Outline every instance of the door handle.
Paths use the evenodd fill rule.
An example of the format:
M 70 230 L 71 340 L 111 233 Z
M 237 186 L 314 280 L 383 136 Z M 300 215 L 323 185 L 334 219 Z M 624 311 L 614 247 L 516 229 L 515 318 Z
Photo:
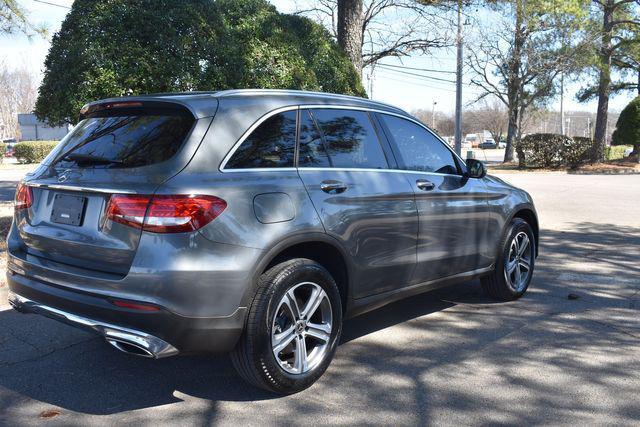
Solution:
M 326 180 L 321 182 L 320 186 L 321 190 L 327 193 L 332 194 L 339 194 L 343 192 L 347 189 L 347 185 L 339 181 L 335 180 Z
M 424 179 L 418 179 L 416 182 L 417 187 L 421 190 L 426 191 L 430 191 L 434 189 L 436 185 L 432 182 L 428 180 Z

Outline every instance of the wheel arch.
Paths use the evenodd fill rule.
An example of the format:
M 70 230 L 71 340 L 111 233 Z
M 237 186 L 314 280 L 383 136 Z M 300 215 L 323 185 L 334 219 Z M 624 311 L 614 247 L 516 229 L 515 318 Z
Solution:
M 515 218 L 519 218 L 527 222 L 531 227 L 533 231 L 535 239 L 535 254 L 537 259 L 539 251 L 539 225 L 537 215 L 535 209 L 532 205 L 526 204 L 518 205 L 514 210 L 509 220 L 505 225 L 505 233 L 507 228 L 511 221 Z
M 260 275 L 278 263 L 295 258 L 306 258 L 317 262 L 329 271 L 335 280 L 341 295 L 343 315 L 346 310 L 351 290 L 350 282 L 352 267 L 346 252 L 336 239 L 322 233 L 313 232 L 295 235 L 280 241 L 264 253 L 255 270 L 255 275 L 251 289 L 251 294 L 246 297 L 251 299 L 255 292 Z

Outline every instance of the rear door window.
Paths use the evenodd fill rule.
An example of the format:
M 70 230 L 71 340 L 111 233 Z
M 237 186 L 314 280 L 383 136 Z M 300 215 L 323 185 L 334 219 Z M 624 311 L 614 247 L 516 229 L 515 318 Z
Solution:
M 312 114 L 324 138 L 325 148 L 333 168 L 364 168 L 383 169 L 388 167 L 387 161 L 370 118 L 368 112 L 343 109 L 313 109 Z
M 61 143 L 55 162 L 64 168 L 83 167 L 114 167 L 127 168 L 145 166 L 168 160 L 176 154 L 183 144 L 194 122 L 194 118 L 189 114 L 167 113 L 132 115 L 121 115 L 90 117 L 81 121 Z
M 288 111 L 276 114 L 268 118 L 262 123 L 244 140 L 225 165 L 225 169 L 268 168 L 294 167 L 296 132 L 296 111 Z

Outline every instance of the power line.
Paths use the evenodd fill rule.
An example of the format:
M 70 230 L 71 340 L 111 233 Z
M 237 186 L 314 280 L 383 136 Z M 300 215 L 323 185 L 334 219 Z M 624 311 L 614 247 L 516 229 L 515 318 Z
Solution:
M 67 9 L 71 9 L 71 7 L 69 6 L 59 4 L 42 0 L 31 0 L 35 2 L 44 4 L 61 8 Z
M 436 77 L 428 76 L 421 74 L 414 73 L 407 71 L 403 71 L 397 70 L 392 68 L 386 69 L 384 64 L 378 64 L 378 66 L 383 67 L 383 70 L 398 73 L 400 74 L 414 76 L 426 79 L 428 79 L 445 82 L 450 83 L 456 83 L 454 82 L 456 81 L 447 79 Z
M 384 74 L 383 79 L 415 86 L 424 87 L 424 88 L 440 90 L 448 92 L 455 93 L 455 89 L 439 86 L 434 86 L 435 83 L 429 84 L 425 82 L 420 82 L 403 79 L 403 80 L 385 75 Z M 473 94 L 478 95 L 482 93 L 482 91 L 475 90 L 471 90 L 467 92 Z
M 377 66 L 381 66 L 390 67 L 401 69 L 420 71 L 428 72 L 441 73 L 452 74 L 456 74 L 456 72 L 454 71 L 440 70 L 433 69 L 419 68 L 389 64 L 379 63 L 375 65 Z

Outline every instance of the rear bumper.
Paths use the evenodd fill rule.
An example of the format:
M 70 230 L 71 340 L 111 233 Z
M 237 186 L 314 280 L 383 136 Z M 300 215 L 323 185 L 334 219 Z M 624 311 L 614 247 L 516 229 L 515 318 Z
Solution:
M 113 346 L 122 351 L 148 357 L 160 358 L 182 353 L 214 353 L 231 351 L 242 333 L 246 309 L 240 308 L 229 317 L 185 317 L 163 309 L 153 312 L 143 312 L 114 306 L 105 296 L 75 291 L 8 271 L 7 280 L 9 287 L 9 302 L 17 310 L 24 313 L 40 314 L 95 333 L 103 337 Z
M 140 355 L 149 357 L 158 358 L 167 357 L 177 354 L 178 350 L 170 344 L 161 339 L 143 332 L 80 316 L 38 303 L 13 292 L 9 292 L 8 298 L 10 305 L 18 311 L 24 313 L 29 313 L 40 314 L 63 322 L 74 326 L 92 331 L 102 336 L 113 346 L 122 350 L 125 345 L 133 346 L 140 350 Z

